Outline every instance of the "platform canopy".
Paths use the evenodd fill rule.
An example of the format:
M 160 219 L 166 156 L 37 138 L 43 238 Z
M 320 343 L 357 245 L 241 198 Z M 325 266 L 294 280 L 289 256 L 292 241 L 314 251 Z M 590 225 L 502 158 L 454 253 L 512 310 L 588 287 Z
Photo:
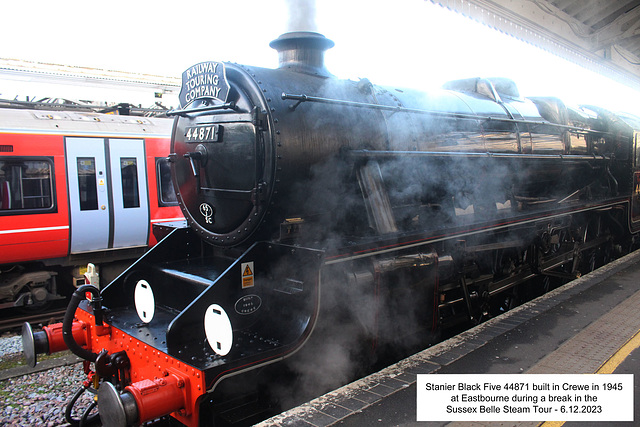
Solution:
M 439 0 L 431 1 L 510 35 L 634 88 L 640 89 L 640 0 Z

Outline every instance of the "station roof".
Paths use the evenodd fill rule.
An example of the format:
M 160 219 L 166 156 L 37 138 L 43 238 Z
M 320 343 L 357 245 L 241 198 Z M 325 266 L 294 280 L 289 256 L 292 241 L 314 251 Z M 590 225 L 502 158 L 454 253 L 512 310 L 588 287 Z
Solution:
M 640 0 L 430 0 L 433 2 L 510 35 L 627 85 L 640 89 Z

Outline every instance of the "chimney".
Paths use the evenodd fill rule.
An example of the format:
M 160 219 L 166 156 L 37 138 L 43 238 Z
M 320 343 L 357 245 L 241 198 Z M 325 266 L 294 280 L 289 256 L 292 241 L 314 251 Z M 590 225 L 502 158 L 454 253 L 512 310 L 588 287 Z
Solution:
M 335 45 L 333 41 L 318 33 L 314 32 L 301 31 L 299 32 L 291 32 L 283 34 L 279 37 L 271 42 L 269 46 L 277 50 L 279 55 L 279 68 L 286 68 L 295 71 L 309 74 L 313 74 L 327 77 L 331 76 L 324 64 L 324 52 Z

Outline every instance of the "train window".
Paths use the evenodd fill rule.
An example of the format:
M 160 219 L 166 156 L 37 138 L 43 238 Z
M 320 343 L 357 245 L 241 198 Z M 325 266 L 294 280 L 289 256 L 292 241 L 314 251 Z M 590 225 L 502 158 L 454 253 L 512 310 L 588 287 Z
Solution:
M 137 164 L 137 158 L 120 158 L 120 164 L 122 183 L 123 205 L 124 208 L 136 208 L 140 207 L 139 190 Z
M 94 210 L 98 210 L 97 184 L 96 177 L 96 171 L 95 158 L 84 157 L 80 157 L 77 159 L 78 181 L 79 185 L 80 207 L 80 211 Z
M 31 210 L 37 212 L 54 210 L 53 183 L 53 163 L 47 159 L 39 159 L 9 158 L 0 158 L 0 213 L 6 213 L 16 211 L 27 211 Z
M 161 158 L 157 158 L 156 163 L 159 205 L 164 206 L 177 205 L 177 200 L 171 178 L 171 173 L 169 161 L 166 157 Z

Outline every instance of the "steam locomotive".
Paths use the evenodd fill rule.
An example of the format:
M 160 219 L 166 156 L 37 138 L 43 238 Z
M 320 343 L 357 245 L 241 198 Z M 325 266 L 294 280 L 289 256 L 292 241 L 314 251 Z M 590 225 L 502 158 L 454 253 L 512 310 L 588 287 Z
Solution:
M 151 233 L 151 223 L 183 218 L 175 199 L 166 158 L 169 152 L 171 119 L 133 115 L 102 114 L 80 104 L 52 104 L 41 102 L 0 101 L 0 309 L 42 310 L 53 302 L 69 296 L 84 280 L 88 262 L 94 263 L 103 281 L 108 283 L 157 241 Z M 4 310 L 8 317 L 13 312 Z
M 638 127 L 633 120 L 595 107 L 570 108 L 555 98 L 522 98 L 511 80 L 475 78 L 451 82 L 435 93 L 375 86 L 367 80 L 339 81 L 323 66 L 324 51 L 334 44 L 318 33 L 286 33 L 270 44 L 280 55 L 279 69 L 267 69 L 220 62 L 203 62 L 184 71 L 181 108 L 172 112 L 175 117 L 169 158 L 174 189 L 188 227 L 155 226 L 161 241 L 102 291 L 83 286 L 74 294 L 64 322 L 35 333 L 25 324 L 23 339 L 28 362 L 35 364 L 38 354 L 67 347 L 93 364 L 100 381 L 97 404 L 103 424 L 121 426 L 146 422 L 169 414 L 185 426 L 247 422 L 276 403 L 289 404 L 301 392 L 322 391 L 349 380 L 363 365 L 372 366 L 431 344 L 442 330 L 483 320 L 594 268 L 635 247 L 640 223 Z

